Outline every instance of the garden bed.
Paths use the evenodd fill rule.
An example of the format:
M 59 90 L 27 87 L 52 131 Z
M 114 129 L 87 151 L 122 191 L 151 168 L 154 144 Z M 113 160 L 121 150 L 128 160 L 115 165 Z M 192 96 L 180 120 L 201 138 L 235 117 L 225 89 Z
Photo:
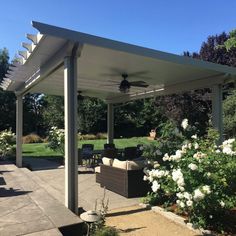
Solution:
M 158 213 L 175 222 L 176 223 L 188 228 L 198 234 L 209 235 L 216 235 L 220 236 L 227 235 L 236 235 L 236 208 L 234 208 L 229 211 L 228 212 L 227 217 L 224 218 L 224 222 L 223 222 L 226 227 L 224 230 L 225 232 L 223 233 L 215 232 L 213 227 L 207 230 L 203 229 L 198 229 L 191 223 L 189 223 L 187 214 L 181 214 L 179 213 L 176 205 L 173 205 L 173 206 L 166 209 L 161 206 L 154 206 L 150 207 L 153 211 Z

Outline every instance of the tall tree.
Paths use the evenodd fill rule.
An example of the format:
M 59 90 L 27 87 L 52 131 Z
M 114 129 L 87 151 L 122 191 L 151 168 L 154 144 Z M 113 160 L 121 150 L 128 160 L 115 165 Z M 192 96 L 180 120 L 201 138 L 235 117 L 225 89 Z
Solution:
M 101 100 L 96 98 L 90 98 L 84 97 L 84 99 L 78 101 L 78 128 L 81 133 L 91 133 L 106 132 L 106 124 L 107 110 L 107 106 L 104 101 Z
M 43 105 L 44 104 L 42 113 L 44 125 L 48 129 L 53 126 L 57 126 L 59 128 L 64 128 L 64 98 L 61 96 L 44 95 L 42 98 L 43 102 L 44 101 Z
M 198 121 L 201 125 L 201 130 L 204 134 L 204 131 L 208 125 L 208 120 L 210 119 L 211 109 L 211 102 L 208 89 L 204 89 L 206 90 L 202 90 L 187 92 L 182 94 L 178 94 L 169 96 L 163 96 L 157 100 L 157 104 L 166 116 L 179 123 L 184 117 L 188 118 L 191 122 Z M 184 56 L 192 57 L 198 59 L 220 64 L 232 66 L 236 67 L 236 49 L 232 47 L 232 50 L 228 51 L 222 47 L 218 47 L 218 45 L 221 45 L 229 39 L 229 35 L 223 32 L 222 34 L 208 37 L 207 41 L 203 42 L 201 47 L 199 53 L 184 52 Z
M 0 130 L 9 129 L 13 129 L 11 130 L 15 131 L 15 97 L 14 93 L 10 92 L 3 91 L 1 88 L 0 91 Z M 3 79 L 6 73 L 9 66 L 9 57 L 8 50 L 5 48 L 0 50 L 0 83 Z
M 42 94 L 31 94 L 29 93 L 24 96 L 23 102 L 24 118 L 23 116 L 24 123 L 23 121 L 24 129 L 24 134 L 32 133 L 36 133 L 42 136 L 45 136 L 45 132 L 46 128 L 43 119 L 43 107 L 45 106 L 45 102 Z
M 117 137 L 122 136 L 127 137 L 140 136 L 144 136 L 148 135 L 151 129 L 158 128 L 162 122 L 164 122 L 168 119 L 164 116 L 163 116 L 159 109 L 156 107 L 154 98 L 148 98 L 146 99 L 142 99 L 134 101 L 122 106 L 118 106 L 115 110 L 115 134 Z

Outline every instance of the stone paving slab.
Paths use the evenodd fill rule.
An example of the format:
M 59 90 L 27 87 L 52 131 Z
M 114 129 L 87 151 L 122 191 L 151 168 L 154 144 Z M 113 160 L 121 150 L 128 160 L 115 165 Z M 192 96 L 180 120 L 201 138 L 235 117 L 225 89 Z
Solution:
M 50 232 L 56 232 L 59 227 L 71 225 L 81 224 L 82 221 L 62 204 L 54 198 L 42 187 L 35 182 L 32 177 L 34 174 L 30 172 L 26 175 L 24 168 L 18 169 L 14 164 L 6 164 L 0 163 L 0 176 L 4 178 L 5 184 L 0 186 L 0 235 L 3 236 L 25 235 L 36 232 L 40 235 L 39 231 L 45 231 L 43 235 L 51 235 Z M 44 230 L 53 230 L 48 232 Z M 54 234 L 58 236 L 62 234 Z
M 37 232 L 31 233 L 24 236 L 62 236 L 62 234 L 56 229 L 51 229 L 49 230 L 48 230 Z

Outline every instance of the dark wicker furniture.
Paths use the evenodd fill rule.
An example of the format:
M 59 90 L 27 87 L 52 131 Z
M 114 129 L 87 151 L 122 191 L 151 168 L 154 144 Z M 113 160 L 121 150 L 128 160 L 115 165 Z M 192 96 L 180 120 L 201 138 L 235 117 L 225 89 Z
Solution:
M 147 182 L 144 181 L 143 178 L 144 175 L 143 170 L 127 170 L 110 166 L 105 165 L 101 165 L 101 171 L 100 173 L 96 173 L 96 183 L 100 183 L 101 187 L 105 187 L 107 189 L 117 193 L 123 196 L 128 198 L 135 197 L 140 197 L 145 196 L 150 189 L 150 187 Z

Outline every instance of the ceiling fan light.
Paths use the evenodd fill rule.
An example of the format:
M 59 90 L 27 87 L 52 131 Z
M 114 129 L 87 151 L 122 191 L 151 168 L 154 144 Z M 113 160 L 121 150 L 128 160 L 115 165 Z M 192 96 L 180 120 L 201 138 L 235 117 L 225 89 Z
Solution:
M 119 88 L 120 92 L 124 93 L 128 93 L 129 91 L 129 87 L 121 87 Z
M 128 93 L 130 89 L 130 83 L 124 78 L 121 82 L 119 88 L 120 92 L 124 93 Z

